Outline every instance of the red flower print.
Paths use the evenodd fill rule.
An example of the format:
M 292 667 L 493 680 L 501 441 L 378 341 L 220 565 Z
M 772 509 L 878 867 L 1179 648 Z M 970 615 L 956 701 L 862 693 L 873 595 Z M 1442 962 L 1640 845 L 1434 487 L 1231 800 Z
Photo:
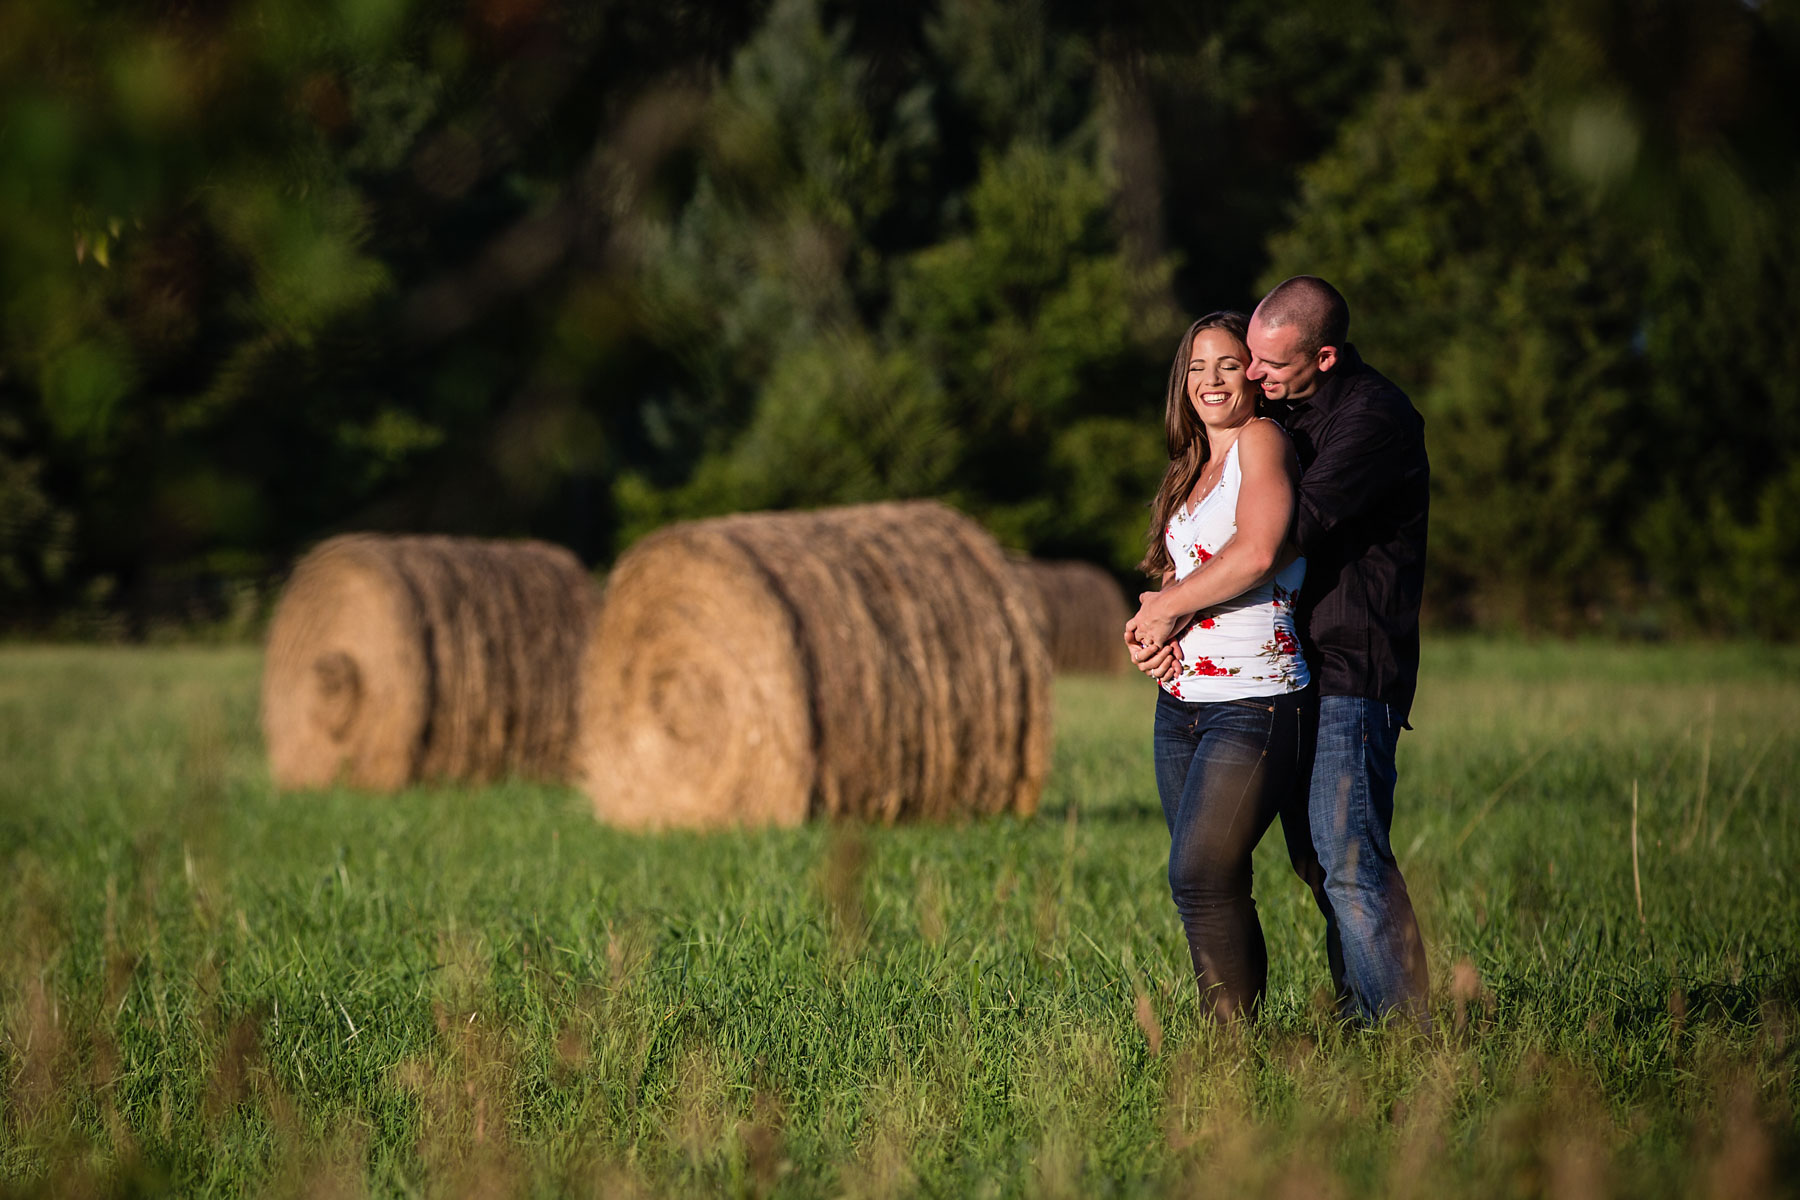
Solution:
M 1202 676 L 1216 677 L 1230 675 L 1233 671 L 1219 666 L 1208 657 L 1198 657 L 1192 667 L 1193 673 Z
M 1175 698 L 1183 698 L 1178 681 L 1171 681 L 1167 686 L 1168 690 Z
M 1201 545 L 1196 543 L 1194 547 L 1195 553 L 1198 559 L 1199 563 L 1203 565 L 1213 557 L 1213 554 L 1207 550 Z
M 1277 628 L 1274 632 L 1274 640 L 1277 650 L 1282 654 L 1292 656 L 1299 653 L 1299 648 L 1292 634 L 1283 628 Z
M 1202 619 L 1198 623 L 1198 627 L 1202 629 L 1213 629 L 1217 621 L 1212 617 L 1207 617 Z

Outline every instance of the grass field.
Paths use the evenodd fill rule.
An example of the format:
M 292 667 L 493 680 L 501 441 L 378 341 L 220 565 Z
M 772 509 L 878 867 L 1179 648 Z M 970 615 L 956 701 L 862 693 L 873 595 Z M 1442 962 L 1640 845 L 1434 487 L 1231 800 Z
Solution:
M 266 781 L 254 708 L 259 656 L 249 649 L 0 648 L 0 1192 L 877 1195 L 1791 1195 L 1800 1166 L 1795 1047 L 1800 1044 L 1800 816 L 1800 652 L 1744 646 L 1628 647 L 1442 641 L 1429 645 L 1415 732 L 1404 736 L 1395 840 L 1427 933 L 1438 1028 L 1432 1036 L 1341 1031 L 1327 1016 L 1322 930 L 1273 833 L 1259 852 L 1257 889 L 1273 962 L 1267 1011 L 1248 1037 L 1200 1024 L 1164 873 L 1166 846 L 1149 761 L 1150 686 L 1137 679 L 1060 681 L 1054 775 L 1039 817 L 952 826 L 644 836 L 598 828 L 573 791 L 534 786 L 277 796 Z

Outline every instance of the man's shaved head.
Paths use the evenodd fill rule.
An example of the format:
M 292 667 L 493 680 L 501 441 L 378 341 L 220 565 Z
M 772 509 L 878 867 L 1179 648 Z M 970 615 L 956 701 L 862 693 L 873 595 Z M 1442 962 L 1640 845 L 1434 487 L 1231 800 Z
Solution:
M 1266 295 L 1255 310 L 1255 318 L 1271 331 L 1288 326 L 1293 326 L 1300 336 L 1299 350 L 1312 355 L 1325 346 L 1342 347 L 1347 343 L 1349 318 L 1347 303 L 1335 287 L 1319 277 L 1302 275 L 1290 278 L 1279 284 Z
M 1251 317 L 1245 342 L 1253 357 L 1245 376 L 1261 384 L 1265 399 L 1273 403 L 1297 404 L 1318 390 L 1322 377 L 1337 365 L 1346 346 L 1348 330 L 1348 307 L 1341 294 L 1330 284 L 1315 276 L 1297 276 L 1284 281 L 1266 295 Z

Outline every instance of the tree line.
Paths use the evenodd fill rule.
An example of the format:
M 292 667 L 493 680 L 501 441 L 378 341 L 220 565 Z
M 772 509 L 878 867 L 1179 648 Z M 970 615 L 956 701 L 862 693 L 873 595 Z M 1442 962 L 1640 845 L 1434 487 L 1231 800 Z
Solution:
M 725 511 L 936 495 L 972 513 L 1016 550 L 1099 561 L 1129 579 L 1162 463 L 1160 404 L 1169 355 L 1185 321 L 1303 271 L 1332 278 L 1352 301 L 1354 341 L 1425 413 L 1435 476 L 1428 618 L 1443 625 L 1657 634 L 1702 631 L 1788 636 L 1782 614 L 1800 610 L 1800 219 L 1800 161 L 1788 112 L 1800 27 L 1785 7 L 1724 0 L 1382 5 L 1361 0 L 1076 6 L 1041 0 L 946 0 L 932 7 L 794 0 L 727 6 L 666 0 L 388 0 L 329 8 L 296 0 L 118 5 L 42 0 L 0 13 L 0 625 L 46 631 L 106 614 L 134 624 L 216 610 L 233 588 L 273 580 L 297 551 L 330 532 L 360 527 L 548 537 L 599 567 L 659 523 Z

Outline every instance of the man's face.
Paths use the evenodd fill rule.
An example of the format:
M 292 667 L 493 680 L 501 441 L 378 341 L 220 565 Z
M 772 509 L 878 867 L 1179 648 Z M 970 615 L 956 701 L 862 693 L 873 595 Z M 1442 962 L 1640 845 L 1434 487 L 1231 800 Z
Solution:
M 1336 362 L 1336 347 L 1327 347 L 1308 353 L 1302 342 L 1301 329 L 1291 324 L 1270 329 L 1258 316 L 1253 316 L 1248 327 L 1247 345 L 1251 355 L 1251 363 L 1246 373 L 1248 378 L 1260 382 L 1265 399 L 1290 403 L 1311 396 L 1319 386 L 1321 373 Z

